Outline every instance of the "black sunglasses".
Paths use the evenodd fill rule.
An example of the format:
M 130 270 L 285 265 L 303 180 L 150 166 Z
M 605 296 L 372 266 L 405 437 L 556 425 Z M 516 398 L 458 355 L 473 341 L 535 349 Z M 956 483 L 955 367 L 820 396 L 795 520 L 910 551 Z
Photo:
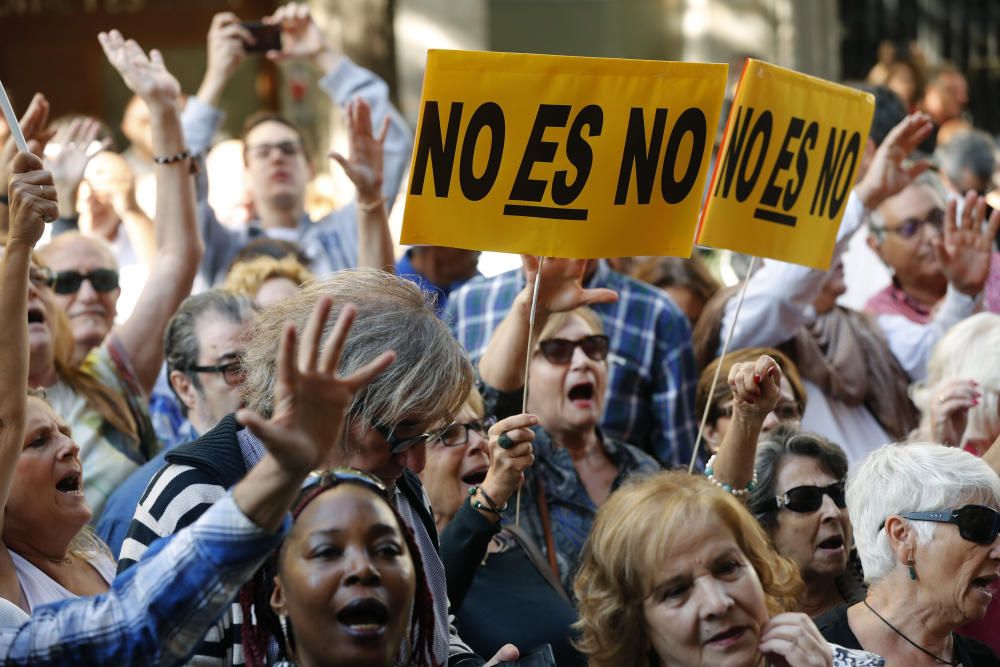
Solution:
M 539 348 L 545 359 L 551 363 L 562 365 L 570 362 L 576 347 L 580 347 L 589 359 L 596 361 L 602 361 L 606 359 L 609 349 L 609 338 L 604 335 L 590 335 L 575 341 L 556 338 L 543 341 L 539 343 Z
M 451 425 L 440 434 L 435 440 L 440 442 L 446 447 L 460 446 L 468 443 L 469 432 L 473 431 L 485 437 L 490 427 L 496 423 L 496 419 L 491 417 L 466 423 L 456 423 Z
M 192 366 L 187 369 L 188 372 L 208 373 L 217 373 L 222 374 L 224 380 L 227 385 L 234 386 L 242 384 L 245 379 L 246 373 L 240 361 L 232 361 L 227 363 L 210 366 Z
M 961 537 L 969 541 L 985 545 L 992 545 L 1000 531 L 1000 514 L 992 508 L 980 505 L 967 505 L 959 509 L 923 512 L 911 512 L 900 514 L 902 518 L 913 520 L 955 524 L 958 528 Z M 884 527 L 885 521 L 880 526 L 880 530 Z
M 844 483 L 840 481 L 825 487 L 811 486 L 801 486 L 790 489 L 783 494 L 766 503 L 760 511 L 776 511 L 784 508 L 797 513 L 809 513 L 819 510 L 822 505 L 824 495 L 829 496 L 838 508 L 846 508 L 846 503 Z
M 423 433 L 419 435 L 402 438 L 395 434 L 395 428 L 380 424 L 372 424 L 372 428 L 384 438 L 390 446 L 390 450 L 392 454 L 397 454 L 405 452 L 413 447 L 428 441 L 441 438 L 443 434 L 452 428 L 454 423 L 440 429 L 430 432 Z
M 923 219 L 914 217 L 905 219 L 901 224 L 896 227 L 891 228 L 885 227 L 883 231 L 896 234 L 905 239 L 913 238 L 920 230 L 925 225 L 929 225 L 940 233 L 942 231 L 945 219 L 945 210 L 935 207 L 929 211 Z
M 78 292 L 84 280 L 89 281 L 95 291 L 104 293 L 109 292 L 119 287 L 119 273 L 112 269 L 96 269 L 84 274 L 75 270 L 55 272 L 53 279 L 52 287 L 55 293 L 64 295 Z

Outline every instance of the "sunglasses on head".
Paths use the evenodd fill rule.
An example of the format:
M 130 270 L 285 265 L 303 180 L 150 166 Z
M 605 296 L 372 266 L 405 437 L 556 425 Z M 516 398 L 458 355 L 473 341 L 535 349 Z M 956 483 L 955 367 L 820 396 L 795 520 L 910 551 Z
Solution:
M 439 442 L 446 447 L 450 447 L 464 445 L 469 442 L 469 432 L 473 431 L 484 437 L 492 425 L 496 423 L 496 419 L 491 417 L 464 423 L 455 423 L 446 428 L 434 441 Z
M 346 467 L 339 467 L 331 469 L 314 471 L 308 475 L 301 489 L 302 493 L 309 491 L 318 485 L 323 488 L 331 488 L 344 483 L 356 484 L 367 488 L 384 498 L 389 498 L 388 487 L 378 478 L 364 471 Z
M 407 437 L 400 437 L 396 435 L 395 428 L 380 424 L 372 424 L 372 428 L 384 438 L 390 446 L 390 450 L 392 454 L 397 454 L 405 452 L 413 447 L 428 441 L 439 439 L 455 425 L 451 424 L 438 430 L 423 433 L 419 435 Z
M 569 363 L 577 346 L 581 348 L 588 358 L 594 361 L 602 361 L 606 359 L 609 351 L 609 338 L 604 335 L 590 335 L 575 341 L 556 338 L 543 341 L 539 343 L 539 349 L 545 359 L 551 363 L 561 365 Z
M 840 481 L 825 487 L 811 486 L 801 486 L 790 489 L 782 495 L 777 496 L 764 507 L 761 511 L 776 511 L 783 508 L 798 513 L 809 513 L 819 510 L 823 503 L 824 495 L 829 496 L 838 508 L 844 508 L 846 503 L 844 483 Z
M 929 225 L 940 233 L 942 231 L 945 219 L 945 210 L 935 207 L 928 212 L 924 218 L 919 218 L 913 217 L 905 219 L 902 223 L 895 227 L 891 228 L 888 227 L 884 228 L 884 232 L 897 234 L 904 239 L 914 238 L 924 225 Z
M 911 520 L 928 521 L 953 524 L 957 526 L 961 537 L 969 541 L 985 545 L 992 545 L 1000 531 L 1000 514 L 992 508 L 980 505 L 967 505 L 959 509 L 924 512 L 913 512 L 903 513 L 898 516 Z M 885 522 L 880 525 L 880 530 L 884 528 Z
M 56 272 L 53 277 L 52 287 L 55 293 L 64 295 L 78 292 L 84 280 L 89 281 L 95 291 L 104 293 L 112 291 L 119 287 L 119 275 L 117 271 L 110 269 L 96 269 L 87 273 L 82 273 L 74 270 Z

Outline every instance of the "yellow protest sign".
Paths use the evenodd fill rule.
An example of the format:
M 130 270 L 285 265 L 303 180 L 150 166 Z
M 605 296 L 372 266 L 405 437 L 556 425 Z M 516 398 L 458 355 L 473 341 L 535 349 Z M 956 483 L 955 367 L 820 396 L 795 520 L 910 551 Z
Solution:
M 727 76 L 726 65 L 434 50 L 428 56 L 401 240 L 405 244 L 421 244 L 571 258 L 591 258 L 636 255 L 670 255 L 689 256 Z
M 864 150 L 874 110 L 874 98 L 869 94 L 751 59 L 746 65 L 737 90 L 713 174 L 709 199 L 703 212 L 697 240 L 698 244 L 787 261 L 825 270 L 829 268 L 837 232 Z

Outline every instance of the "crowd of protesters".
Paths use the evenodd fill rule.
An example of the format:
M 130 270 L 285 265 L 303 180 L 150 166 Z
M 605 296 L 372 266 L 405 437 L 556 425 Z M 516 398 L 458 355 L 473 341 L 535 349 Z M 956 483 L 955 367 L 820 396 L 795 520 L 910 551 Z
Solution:
M 217 142 L 221 96 L 254 37 L 233 13 L 216 14 L 208 30 L 208 65 L 200 88 L 187 97 L 161 56 L 113 30 L 98 36 L 104 55 L 133 94 L 121 125 L 132 146 L 116 153 L 105 120 L 80 115 L 51 119 L 44 91 L 35 95 L 20 121 L 31 152 L 19 153 L 10 137 L 0 153 L 2 256 L 0 275 L 0 504 L 0 656 L 5 664 L 142 664 L 456 667 L 505 664 L 552 654 L 529 664 L 790 666 L 1000 665 L 1000 445 L 1000 212 L 993 210 L 996 144 L 963 113 L 970 92 L 960 70 L 944 64 L 930 71 L 914 54 L 884 53 L 864 87 L 875 95 L 875 116 L 827 272 L 768 259 L 749 277 L 742 305 L 722 265 L 743 266 L 739 258 L 700 250 L 692 259 L 645 257 L 575 260 L 522 258 L 522 268 L 484 278 L 474 251 L 420 245 L 397 253 L 388 224 L 413 145 L 412 131 L 392 104 L 386 83 L 333 48 L 304 5 L 291 3 L 262 20 L 280 27 L 283 46 L 266 57 L 314 64 L 321 89 L 345 112 L 348 152 L 328 156 L 354 185 L 354 199 L 314 219 L 306 192 L 315 170 L 303 130 L 276 112 L 252 113 L 239 139 Z M 242 181 L 232 178 L 234 154 L 242 163 Z

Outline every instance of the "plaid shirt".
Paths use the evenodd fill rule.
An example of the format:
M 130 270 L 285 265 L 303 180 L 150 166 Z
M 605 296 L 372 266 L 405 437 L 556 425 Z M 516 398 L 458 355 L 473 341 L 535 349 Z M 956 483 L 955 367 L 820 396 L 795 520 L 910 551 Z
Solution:
M 93 597 L 68 599 L 34 609 L 30 620 L 17 628 L 0 628 L 0 662 L 5 665 L 179 665 L 191 655 L 208 628 L 227 608 L 243 582 L 251 576 L 280 541 L 290 524 L 288 517 L 278 534 L 265 533 L 241 512 L 229 494 L 206 511 L 195 524 L 169 538 L 162 539 L 151 546 L 140 563 L 117 577 L 108 593 Z
M 601 428 L 609 437 L 629 443 L 653 455 L 667 466 L 688 464 L 697 430 L 694 400 L 697 376 L 688 321 L 668 296 L 652 287 L 614 271 L 602 259 L 586 286 L 592 288 L 609 288 L 620 294 L 617 303 L 591 306 L 600 315 L 610 340 L 609 379 Z M 450 296 L 445 319 L 474 362 L 481 357 L 493 332 L 509 311 L 516 296 L 525 286 L 524 273 L 519 269 L 488 279 L 475 279 Z

